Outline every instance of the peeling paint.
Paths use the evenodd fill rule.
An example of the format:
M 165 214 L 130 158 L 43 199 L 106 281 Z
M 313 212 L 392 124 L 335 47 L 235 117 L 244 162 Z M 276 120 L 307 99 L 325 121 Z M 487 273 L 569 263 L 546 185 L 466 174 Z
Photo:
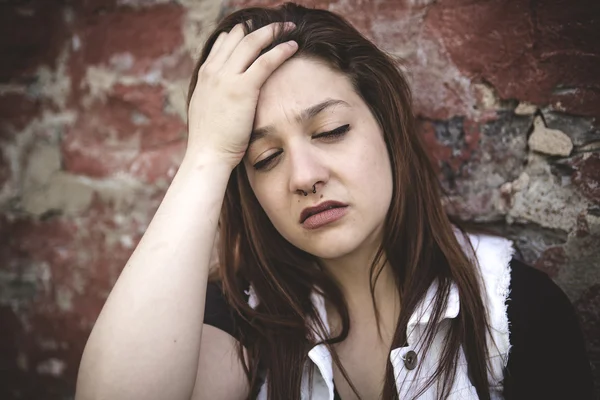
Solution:
M 165 111 L 179 116 L 183 121 L 187 121 L 187 102 L 188 82 L 180 80 L 176 82 L 172 83 L 167 86 L 167 90 L 168 102 Z
M 27 25 L 36 37 L 22 44 L 48 44 L 51 48 L 39 48 L 40 55 L 25 52 L 24 73 L 13 68 L 16 78 L 0 82 L 0 105 L 9 104 L 7 121 L 0 121 L 0 237 L 0 252 L 8 258 L 0 267 L 0 312 L 13 319 L 5 337 L 11 342 L 10 372 L 25 378 L 8 382 L 14 398 L 71 399 L 83 344 L 113 284 L 146 229 L 177 169 L 185 150 L 186 97 L 189 77 L 202 45 L 222 14 L 252 3 L 273 5 L 274 1 L 227 0 L 141 0 L 91 1 L 42 13 L 34 4 L 47 4 L 37 0 L 23 10 L 30 18 L 50 18 L 57 35 L 44 36 L 46 30 Z M 440 180 L 458 206 L 457 215 L 464 219 L 483 222 L 515 240 L 518 252 L 527 262 L 549 272 L 583 313 L 587 340 L 597 340 L 598 313 L 591 312 L 600 297 L 600 175 L 600 131 L 597 96 L 585 87 L 596 87 L 598 80 L 581 68 L 586 61 L 578 54 L 544 51 L 544 62 L 526 43 L 532 43 L 531 16 L 524 0 L 502 5 L 492 2 L 443 2 L 432 0 L 411 0 L 403 2 L 335 0 L 318 4 L 345 15 L 360 31 L 393 56 L 405 59 L 400 68 L 409 76 L 421 133 L 438 166 Z M 565 26 L 564 36 L 545 43 L 551 28 L 565 16 L 561 3 L 551 0 L 536 16 L 549 23 L 539 27 L 539 48 L 586 45 L 591 35 L 568 38 L 568 28 L 587 29 L 585 21 Z M 155 32 L 157 21 L 162 21 L 160 36 Z M 520 12 L 498 14 L 498 8 Z
M 37 92 L 38 95 L 50 100 L 60 108 L 64 108 L 71 92 L 71 79 L 67 72 L 67 63 L 69 52 L 68 46 L 65 45 L 57 61 L 57 66 L 54 71 L 45 66 L 40 67 L 37 73 L 38 78 L 35 84 L 29 87 L 28 90 Z
M 493 87 L 488 84 L 480 84 L 473 84 L 472 86 L 475 91 L 480 99 L 479 103 L 482 110 L 495 110 L 501 108 L 500 101 Z
M 135 59 L 131 53 L 119 53 L 114 55 L 109 59 L 109 64 L 113 70 L 120 72 L 124 72 L 129 70 L 133 67 Z
M 54 358 L 49 359 L 44 361 L 40 363 L 36 366 L 36 370 L 38 374 L 44 375 L 48 375 L 56 377 L 62 376 L 67 366 L 65 361 Z
M 60 134 L 64 128 L 66 126 L 74 121 L 75 115 L 73 112 L 68 112 L 56 113 L 45 111 L 42 116 L 31 121 L 29 125 L 16 136 L 14 140 L 10 143 L 3 145 L 3 152 L 9 164 L 8 166 L 11 172 L 12 179 L 0 189 L 0 209 L 6 208 L 11 201 L 17 196 L 22 195 L 22 186 L 24 170 L 23 165 L 23 155 L 27 153 L 30 148 L 35 146 L 40 137 L 47 143 L 51 145 L 58 142 Z
M 221 10 L 222 1 L 206 1 L 184 0 L 179 0 L 182 5 L 187 9 L 183 26 L 184 46 L 194 59 L 197 59 L 202 45 L 206 40 L 211 31 L 216 27 L 217 18 Z
M 515 110 L 514 109 L 515 114 L 520 115 L 532 115 L 537 111 L 537 107 L 534 105 L 530 103 L 526 102 L 519 102 L 519 103 Z
M 57 287 L 56 290 L 56 294 L 55 301 L 56 299 L 56 304 L 61 312 L 67 313 L 73 310 L 73 294 L 70 289 L 63 287 Z

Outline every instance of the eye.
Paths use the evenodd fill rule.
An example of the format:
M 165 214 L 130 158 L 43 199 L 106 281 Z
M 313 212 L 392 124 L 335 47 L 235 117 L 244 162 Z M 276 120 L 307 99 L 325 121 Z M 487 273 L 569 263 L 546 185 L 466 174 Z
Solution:
M 313 139 L 336 139 L 340 138 L 348 132 L 350 128 L 350 127 L 349 123 L 345 125 L 341 126 L 331 131 L 325 132 L 312 136 Z
M 312 139 L 316 139 L 327 140 L 333 141 L 340 138 L 346 134 L 350 130 L 350 125 L 346 124 L 335 129 L 334 130 L 321 133 L 312 136 Z M 278 157 L 283 151 L 280 150 L 274 153 L 262 160 L 254 164 L 253 168 L 258 171 L 265 171 L 273 167 Z
M 283 151 L 277 151 L 264 159 L 254 164 L 253 167 L 256 170 L 265 170 L 269 168 L 273 163 L 274 162 L 276 157 L 280 155 Z

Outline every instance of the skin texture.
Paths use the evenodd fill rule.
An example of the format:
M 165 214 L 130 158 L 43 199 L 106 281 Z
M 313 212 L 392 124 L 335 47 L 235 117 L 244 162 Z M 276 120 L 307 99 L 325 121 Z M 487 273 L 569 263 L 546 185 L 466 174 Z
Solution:
M 320 63 L 302 58 L 294 58 L 285 63 L 269 78 L 261 90 L 253 129 L 273 126 L 272 132 L 251 143 L 244 160 L 250 184 L 260 204 L 279 233 L 295 246 L 324 260 L 332 262 L 353 259 L 361 253 L 373 254 L 381 238 L 381 232 L 392 194 L 392 179 L 391 168 L 381 129 L 365 103 L 355 91 L 347 78 Z M 307 230 L 299 221 L 301 210 L 328 200 L 335 200 L 348 204 L 347 213 L 342 219 L 315 230 Z M 327 108 L 310 120 L 299 122 L 296 117 L 303 110 L 323 101 L 332 99 L 344 101 L 348 105 L 340 104 Z M 332 138 L 314 138 L 315 135 L 335 129 L 347 124 L 351 127 L 345 135 Z M 255 170 L 253 165 L 279 151 L 283 151 L 263 170 Z M 312 194 L 312 187 L 316 184 L 317 194 Z M 305 197 L 301 191 L 309 192 Z

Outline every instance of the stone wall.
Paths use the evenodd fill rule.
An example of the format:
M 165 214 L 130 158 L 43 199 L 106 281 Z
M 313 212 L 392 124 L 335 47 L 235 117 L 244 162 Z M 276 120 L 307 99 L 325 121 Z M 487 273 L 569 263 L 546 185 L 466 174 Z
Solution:
M 185 144 L 185 98 L 187 84 L 199 47 L 219 16 L 241 6 L 277 4 L 273 1 L 161 0 L 1 0 L 0 13 L 0 399 L 72 399 L 78 365 L 85 341 L 108 293 L 158 205 L 180 161 Z M 411 79 L 421 131 L 426 138 L 445 187 L 460 206 L 448 210 L 466 219 L 480 222 L 514 239 L 522 259 L 550 274 L 571 298 L 582 320 L 597 378 L 600 383 L 600 110 L 600 4 L 595 0 L 490 0 L 306 1 L 303 2 L 341 13 L 385 50 L 403 58 Z

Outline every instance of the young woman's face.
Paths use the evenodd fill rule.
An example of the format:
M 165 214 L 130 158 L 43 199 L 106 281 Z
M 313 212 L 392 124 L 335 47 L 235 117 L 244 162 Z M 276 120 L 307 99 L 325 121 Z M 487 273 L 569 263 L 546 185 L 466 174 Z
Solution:
M 294 58 L 282 65 L 267 81 L 261 90 L 255 119 L 253 136 L 244 160 L 249 182 L 260 204 L 279 233 L 293 245 L 322 259 L 334 259 L 349 255 L 365 245 L 378 246 L 392 194 L 392 176 L 390 162 L 381 129 L 365 103 L 357 94 L 346 77 L 317 62 L 302 58 Z M 321 205 L 329 201 L 335 201 L 338 207 L 307 217 L 302 213 L 308 208 Z

